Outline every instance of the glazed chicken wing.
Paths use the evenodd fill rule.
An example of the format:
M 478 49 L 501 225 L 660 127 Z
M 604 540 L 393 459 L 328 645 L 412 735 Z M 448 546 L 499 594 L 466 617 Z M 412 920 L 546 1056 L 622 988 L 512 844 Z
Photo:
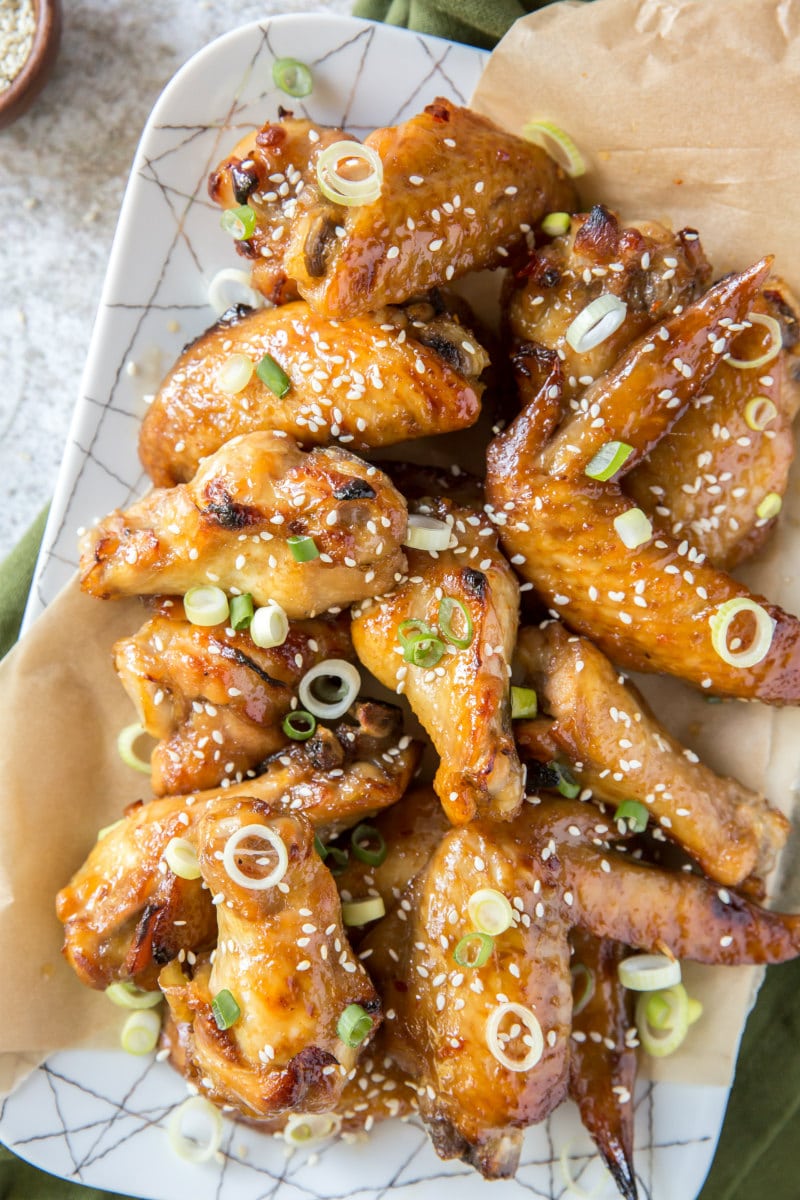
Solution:
M 206 460 L 190 484 L 155 490 L 124 512 L 114 512 L 83 536 L 81 547 L 81 587 L 101 599 L 131 594 L 183 593 L 195 586 L 214 582 L 227 591 L 251 592 L 256 605 L 277 601 L 291 618 L 303 618 L 384 592 L 401 579 L 406 560 L 399 544 L 406 532 L 406 503 L 381 472 L 339 448 L 316 449 L 305 455 L 288 435 L 261 431 L 234 439 Z M 318 555 L 309 561 L 298 561 L 292 551 L 292 538 L 312 537 Z
M 571 635 L 554 621 L 542 629 L 525 628 L 518 639 L 518 655 L 528 677 L 535 686 L 542 706 L 554 719 L 548 732 L 558 751 L 576 765 L 574 773 L 584 787 L 618 804 L 629 798 L 644 803 L 667 836 L 682 846 L 712 879 L 727 885 L 739 885 L 752 876 L 765 878 L 788 835 L 788 821 L 762 798 L 733 779 L 720 778 L 669 735 L 630 682 L 623 681 L 607 658 L 588 639 Z M 527 743 L 537 759 L 541 733 L 524 722 L 515 723 L 515 732 L 524 756 Z M 545 743 L 546 762 L 553 757 Z
M 523 802 L 523 775 L 510 730 L 509 665 L 517 631 L 519 594 L 515 577 L 498 548 L 495 534 L 486 518 L 442 500 L 423 502 L 422 512 L 452 526 L 451 548 L 436 553 L 409 549 L 408 581 L 383 598 L 364 604 L 353 614 L 352 641 L 360 660 L 386 686 L 407 695 L 412 708 L 430 736 L 441 760 L 433 785 L 452 823 L 465 823 L 478 813 L 508 820 Z M 419 666 L 404 656 L 404 639 L 424 628 L 446 630 L 441 639 L 442 657 Z M 413 629 L 403 623 L 415 622 Z
M 204 457 L 216 451 L 232 437 L 260 430 L 284 430 L 306 448 L 338 442 L 359 450 L 466 428 L 479 418 L 482 385 L 478 380 L 489 360 L 472 332 L 461 324 L 438 297 L 333 324 L 300 301 L 274 309 L 233 310 L 186 349 L 165 380 L 145 416 L 140 432 L 139 451 L 142 462 L 157 487 L 190 480 Z M 232 356 L 243 355 L 256 366 L 266 353 L 277 363 L 291 382 L 286 395 L 278 396 L 255 374 L 236 392 L 226 390 L 224 373 Z
M 560 364 L 554 355 L 541 389 L 512 425 L 488 447 L 487 497 L 495 510 L 505 512 L 499 534 L 505 551 L 554 612 L 575 629 L 590 636 L 615 661 L 638 670 L 671 672 L 714 693 L 760 699 L 770 703 L 800 702 L 800 622 L 774 605 L 762 605 L 773 624 L 771 643 L 763 658 L 752 666 L 728 664 L 713 648 L 711 620 L 726 601 L 741 597 L 753 601 L 747 589 L 707 563 L 689 543 L 651 529 L 648 537 L 638 521 L 632 547 L 625 543 L 619 523 L 633 507 L 613 480 L 603 483 L 587 477 L 584 470 L 603 445 L 619 439 L 633 447 L 624 469 L 631 467 L 653 447 L 705 379 L 729 343 L 728 322 L 744 318 L 768 269 L 765 263 L 727 279 L 630 348 L 614 369 L 589 389 L 593 399 L 589 413 L 572 413 L 554 433 L 560 414 Z M 729 631 L 734 649 L 753 642 L 753 618 L 749 613 L 735 618 Z
M 353 656 L 347 617 L 323 618 L 290 624 L 288 636 L 281 645 L 267 649 L 257 646 L 246 630 L 238 632 L 224 626 L 201 627 L 186 620 L 179 602 L 147 622 L 135 635 L 117 642 L 114 648 L 115 667 L 145 730 L 159 741 L 151 756 L 151 784 L 155 795 L 184 793 L 217 786 L 224 779 L 239 781 L 288 740 L 280 725 L 296 700 L 298 682 L 313 665 L 331 658 L 350 660 Z
M 575 191 L 561 168 L 539 147 L 503 131 L 479 115 L 441 98 L 403 125 L 374 131 L 363 143 L 379 155 L 384 178 L 379 199 L 353 207 L 342 207 L 322 197 L 297 214 L 285 259 L 285 271 L 312 306 L 329 317 L 344 318 L 407 299 L 477 269 L 507 265 L 510 256 L 523 245 L 532 225 L 550 210 L 572 208 Z
M 255 214 L 255 227 L 250 237 L 235 242 L 237 252 L 251 262 L 252 285 L 275 305 L 299 298 L 296 285 L 285 276 L 284 259 L 293 221 L 305 204 L 316 197 L 316 160 L 321 150 L 345 136 L 339 128 L 321 126 L 281 109 L 277 120 L 244 137 L 209 177 L 208 187 L 210 198 L 227 210 L 248 204 Z
M 373 1019 L 373 1030 L 380 1022 L 380 1002 L 363 967 L 350 949 L 343 927 L 336 885 L 315 850 L 313 828 L 301 814 L 288 814 L 254 799 L 226 795 L 207 806 L 194 832 L 202 877 L 215 902 L 219 929 L 216 949 L 179 980 L 179 971 L 167 968 L 160 980 L 171 1010 L 179 1020 L 191 1020 L 191 1035 L 186 1042 L 187 1073 L 205 1078 L 207 1093 L 220 1104 L 232 1104 L 246 1115 L 267 1117 L 295 1108 L 308 1112 L 328 1112 L 341 1096 L 344 1080 L 358 1058 L 358 1049 L 336 1031 L 340 1018 L 350 1005 L 358 1005 Z M 228 993 L 238 1010 L 219 1024 L 211 1004 L 219 993 Z
M 175 958 L 181 950 L 196 952 L 212 943 L 215 927 L 210 894 L 198 880 L 188 881 L 172 875 L 163 856 L 173 836 L 192 840 L 197 823 L 208 807 L 223 798 L 248 798 L 303 815 L 325 836 L 395 803 L 407 788 L 420 757 L 421 747 L 403 735 L 399 710 L 369 701 L 355 707 L 355 721 L 345 717 L 332 728 L 319 726 L 313 738 L 269 759 L 261 776 L 237 784 L 188 796 L 161 797 L 146 805 L 138 804 L 97 842 L 82 867 L 57 897 L 57 913 L 65 928 L 64 954 L 85 984 L 102 989 L 117 980 L 132 980 L 141 986 L 153 987 L 159 967 Z

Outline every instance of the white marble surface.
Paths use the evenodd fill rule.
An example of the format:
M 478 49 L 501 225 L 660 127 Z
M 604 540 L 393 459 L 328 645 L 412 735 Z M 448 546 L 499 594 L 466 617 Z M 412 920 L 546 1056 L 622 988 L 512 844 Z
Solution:
M 64 37 L 54 75 L 32 109 L 0 135 L 0 513 L 0 558 L 10 549 L 52 492 L 79 383 L 125 182 L 142 127 L 163 86 L 186 59 L 212 39 L 241 24 L 280 12 L 350 11 L 350 0 L 113 0 L 64 0 Z

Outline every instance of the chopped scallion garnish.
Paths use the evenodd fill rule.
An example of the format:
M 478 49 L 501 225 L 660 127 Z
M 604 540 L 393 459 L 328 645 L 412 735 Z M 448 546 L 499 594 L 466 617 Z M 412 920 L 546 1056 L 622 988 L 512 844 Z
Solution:
M 385 916 L 385 906 L 382 897 L 374 896 L 359 900 L 342 902 L 342 916 L 344 924 L 351 927 L 361 927 Z
M 410 640 L 419 635 L 436 636 L 433 630 L 424 620 L 413 618 L 402 621 L 398 627 L 397 634 L 398 639 L 403 647 L 405 648 Z
M 631 800 L 626 800 L 619 805 L 614 815 L 614 823 L 625 822 L 632 832 L 641 833 L 648 827 L 649 813 L 646 807 L 642 803 Z
M 349 855 L 348 851 L 331 845 L 326 847 L 326 861 L 333 876 L 341 875 L 347 867 L 349 863 Z
M 374 202 L 380 197 L 383 180 L 383 166 L 379 155 L 371 148 L 350 140 L 342 140 L 329 145 L 319 154 L 316 164 L 317 183 L 324 196 L 335 203 L 347 206 L 357 206 Z
M 557 778 L 556 787 L 560 794 L 566 798 L 573 799 L 578 796 L 580 789 L 580 784 L 576 781 L 568 768 L 556 761 L 553 761 L 547 765 L 555 774 Z
M 310 713 L 303 710 L 294 710 L 286 715 L 282 723 L 283 732 L 290 738 L 297 741 L 305 741 L 312 737 L 316 729 L 316 718 Z
M 580 1014 L 586 1007 L 594 996 L 596 984 L 594 972 L 583 963 L 574 963 L 570 970 L 572 986 L 573 1000 L 572 1017 Z
M 253 209 L 247 204 L 239 207 L 224 211 L 220 219 L 221 228 L 236 240 L 240 241 L 249 239 L 254 234 L 256 223 L 256 215 Z
M 231 627 L 237 631 L 249 628 L 254 615 L 254 604 L 252 596 L 249 592 L 232 597 L 230 604 L 230 612 L 229 617 Z
M 445 653 L 444 641 L 431 633 L 409 637 L 406 643 L 403 656 L 406 661 L 418 667 L 429 669 L 435 667 Z
M 568 212 L 552 212 L 546 215 L 541 224 L 541 229 L 544 234 L 551 237 L 557 237 L 565 234 L 570 230 L 571 224 L 571 218 Z
M 187 620 L 194 625 L 209 627 L 223 623 L 227 620 L 229 613 L 229 604 L 227 596 L 221 588 L 210 585 L 203 585 L 189 589 L 183 599 L 184 610 Z
M 619 441 L 613 441 L 603 444 L 587 465 L 584 472 L 587 477 L 600 481 L 606 481 L 618 472 L 633 452 L 633 447 L 626 443 Z
M 117 737 L 117 748 L 121 759 L 129 766 L 143 773 L 151 774 L 151 763 L 137 755 L 134 748 L 138 740 L 147 733 L 140 723 L 136 722 L 123 728 Z
M 114 982 L 105 989 L 105 996 L 119 1007 L 135 1010 L 146 1009 L 154 1007 L 161 1003 L 163 996 L 161 991 L 146 991 L 129 982 Z
M 440 633 L 446 640 L 459 648 L 466 648 L 470 646 L 474 637 L 474 625 L 469 611 L 463 602 L 453 596 L 444 596 L 439 605 L 438 614 L 438 621 Z M 454 629 L 454 617 L 460 626 L 459 630 Z
M 311 561 L 319 557 L 319 551 L 313 537 L 306 535 L 291 535 L 287 540 L 292 555 L 295 561 L 299 563 L 303 563 Z
M 363 823 L 357 826 L 351 835 L 351 845 L 354 856 L 364 863 L 373 866 L 379 866 L 385 861 L 388 852 L 385 841 L 379 830 L 369 824 Z M 370 843 L 375 844 L 376 848 L 371 848 Z
M 370 1033 L 373 1026 L 372 1019 L 362 1006 L 358 1004 L 350 1004 L 342 1011 L 337 1024 L 337 1033 L 342 1042 L 351 1047 L 359 1046 Z
M 536 718 L 538 709 L 537 693 L 534 689 L 522 687 L 511 687 L 512 720 Z
M 234 1025 L 241 1015 L 241 1010 L 233 994 L 228 989 L 224 989 L 215 995 L 212 1001 L 212 1013 L 218 1029 L 225 1030 Z
M 260 360 L 255 368 L 258 378 L 277 396 L 281 398 L 290 390 L 291 382 L 288 376 L 271 355 L 265 354 Z
M 587 170 L 584 159 L 571 137 L 562 129 L 551 121 L 537 119 L 526 123 L 522 128 L 522 136 L 542 148 L 565 169 L 570 177 L 577 178 Z
M 158 1041 L 161 1025 L 161 1016 L 152 1009 L 132 1012 L 123 1025 L 120 1040 L 122 1048 L 127 1052 L 134 1055 L 143 1055 L 151 1053 L 156 1047 Z
M 453 958 L 458 965 L 472 969 L 482 967 L 488 960 L 494 950 L 494 938 L 484 933 L 475 931 L 467 934 L 458 942 L 453 952 Z
M 315 850 L 323 862 L 325 861 L 329 853 L 328 849 L 316 833 L 314 836 L 314 846 Z
M 274 83 L 280 90 L 294 98 L 302 98 L 310 95 L 313 89 L 313 78 L 311 70 L 303 62 L 290 58 L 282 58 L 274 61 L 272 65 L 272 75 Z

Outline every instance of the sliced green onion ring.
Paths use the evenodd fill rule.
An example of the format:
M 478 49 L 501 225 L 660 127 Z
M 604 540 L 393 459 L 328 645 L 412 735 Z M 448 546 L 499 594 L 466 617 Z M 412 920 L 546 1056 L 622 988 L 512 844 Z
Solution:
M 343 901 L 341 906 L 343 922 L 346 926 L 355 927 L 362 927 L 369 923 L 382 918 L 385 914 L 385 905 L 382 897 L 378 896 L 355 901 Z
M 684 1041 L 690 1024 L 689 1015 L 689 1000 L 683 985 L 679 983 L 654 994 L 643 994 L 636 1000 L 635 1017 L 639 1040 L 647 1053 L 655 1057 L 665 1057 L 673 1053 Z M 649 1018 L 648 1013 L 658 1016 L 658 1024 L 654 1025 Z
M 486 1023 L 486 1040 L 491 1053 L 500 1064 L 515 1072 L 523 1072 L 529 1070 L 539 1062 L 544 1050 L 544 1038 L 540 1024 L 534 1013 L 525 1006 L 515 1003 L 504 1003 L 497 1006 L 491 1013 Z M 500 1024 L 506 1016 L 513 1016 L 529 1032 L 523 1037 L 528 1046 L 527 1052 L 521 1059 L 513 1058 L 508 1055 L 499 1037 Z
M 350 140 L 340 140 L 327 147 L 317 156 L 316 169 L 317 181 L 321 191 L 326 198 L 340 205 L 357 206 L 372 203 L 380 197 L 383 180 L 383 166 L 379 155 L 371 148 Z M 341 173 L 340 166 L 343 162 L 350 163 L 358 162 L 366 164 L 369 173 L 359 179 L 352 179 Z
M 757 517 L 762 520 L 770 520 L 777 516 L 781 511 L 783 502 L 781 495 L 775 492 L 770 492 L 765 495 L 757 506 L 756 511 Z
M 436 666 L 445 653 L 445 643 L 433 633 L 428 634 L 421 634 L 408 638 L 406 642 L 403 656 L 405 661 L 420 668 L 429 669 Z
M 629 549 L 635 549 L 649 542 L 653 536 L 653 529 L 652 524 L 647 516 L 641 509 L 634 507 L 614 518 L 613 525 L 624 546 Z
M 250 627 L 254 614 L 254 604 L 252 595 L 248 593 L 232 596 L 230 603 L 230 625 L 236 631 L 241 631 Z
M 120 1037 L 120 1044 L 125 1051 L 134 1055 L 145 1055 L 154 1051 L 158 1042 L 161 1026 L 161 1016 L 150 1008 L 132 1012 L 127 1018 L 123 1025 Z
M 378 829 L 366 823 L 361 823 L 352 831 L 350 840 L 352 851 L 355 857 L 366 864 L 376 867 L 381 865 L 386 859 L 388 852 L 385 840 Z M 378 847 L 372 850 L 367 843 L 376 842 Z
M 229 617 L 229 604 L 227 596 L 221 588 L 211 585 L 203 585 L 190 589 L 185 595 L 183 601 L 186 618 L 192 624 L 204 627 L 210 627 L 224 623 Z
M 349 854 L 347 850 L 332 845 L 326 846 L 326 854 L 325 858 L 331 873 L 334 877 L 341 875 L 347 867 L 349 863 Z
M 263 296 L 251 286 L 250 275 L 245 271 L 235 268 L 224 268 L 215 275 L 208 288 L 208 302 L 219 318 L 235 304 L 242 303 L 254 309 L 266 307 L 268 303 Z
M 648 827 L 649 813 L 645 805 L 633 800 L 625 800 L 617 807 L 614 817 L 615 823 L 622 821 L 626 823 L 631 832 L 641 833 Z
M 690 1026 L 700 1019 L 703 1013 L 704 1009 L 703 1003 L 693 997 L 689 997 L 688 1002 L 688 1017 Z
M 341 1128 L 342 1117 L 335 1113 L 305 1113 L 293 1112 L 288 1114 L 286 1124 L 283 1131 L 283 1138 L 288 1145 L 294 1148 L 309 1148 L 320 1145 L 338 1134 Z
M 618 441 L 611 441 L 603 445 L 592 458 L 585 468 L 584 472 L 587 477 L 600 481 L 607 481 L 619 471 L 633 452 L 633 447 L 626 443 Z
M 470 897 L 468 903 L 468 914 L 476 930 L 492 937 L 497 937 L 513 925 L 513 908 L 505 895 L 496 889 L 483 888 L 475 891 Z
M 147 733 L 144 727 L 138 722 L 127 726 L 120 731 L 117 738 L 117 747 L 120 758 L 129 766 L 141 772 L 149 775 L 151 771 L 151 764 L 137 755 L 134 748 L 137 741 Z M 106 827 L 103 832 L 107 832 L 110 827 Z
M 759 432 L 764 431 L 778 415 L 778 409 L 772 400 L 766 396 L 755 396 L 750 399 L 745 406 L 744 413 L 745 422 L 751 430 Z
M 166 846 L 163 857 L 173 874 L 187 880 L 195 880 L 201 877 L 201 872 L 195 847 L 188 839 L 180 837 L 173 837 Z
M 578 354 L 585 354 L 597 347 L 615 333 L 625 321 L 627 313 L 627 304 L 613 293 L 605 293 L 590 302 L 573 320 L 566 330 L 565 337 L 568 344 Z
M 648 992 L 671 987 L 681 982 L 681 966 L 679 961 L 662 954 L 641 954 L 628 957 L 621 961 L 618 966 L 619 980 L 625 988 L 635 991 Z
M 247 355 L 238 353 L 227 357 L 218 371 L 215 380 L 217 388 L 227 394 L 233 395 L 239 393 L 245 389 L 251 380 L 254 370 L 254 365 L 252 361 Z
M 451 528 L 447 523 L 421 514 L 411 514 L 408 518 L 406 534 L 403 540 L 403 545 L 429 552 L 438 552 L 446 550 L 450 546 L 451 536 Z
M 256 223 L 256 215 L 253 209 L 247 204 L 236 208 L 226 210 L 221 214 L 220 223 L 223 230 L 238 241 L 248 240 L 254 234 Z
M 152 1008 L 161 1003 L 163 996 L 162 991 L 146 991 L 129 982 L 114 982 L 105 989 L 105 996 L 116 1005 L 125 1009 L 138 1010 Z
M 289 633 L 289 620 L 283 608 L 275 602 L 269 604 L 256 609 L 249 626 L 249 633 L 252 640 L 256 645 L 262 648 L 270 648 L 283 645 Z
M 289 738 L 295 741 L 305 741 L 311 738 L 316 731 L 317 721 L 313 714 L 302 710 L 293 710 L 284 717 L 282 724 L 282 730 Z
M 223 989 L 212 998 L 212 1014 L 218 1029 L 223 1031 L 234 1025 L 241 1015 L 241 1010 L 233 994 L 227 989 Z
M 328 849 L 316 833 L 314 836 L 314 848 L 321 860 L 324 862 L 328 856 L 329 853 Z
M 575 779 L 570 770 L 566 766 L 554 760 L 546 765 L 557 775 L 557 782 L 556 787 L 560 794 L 566 798 L 573 799 L 579 795 L 580 791 L 580 785 Z
M 575 963 L 570 969 L 573 997 L 573 1004 L 572 1013 L 573 1017 L 579 1015 L 593 999 L 596 988 L 596 979 L 594 971 L 582 963 Z
M 769 331 L 771 338 L 770 344 L 765 352 L 753 359 L 744 360 L 733 357 L 729 354 L 725 355 L 725 359 L 730 365 L 739 369 L 761 369 L 774 359 L 780 352 L 782 348 L 782 331 L 779 322 L 774 318 L 768 315 L 751 312 L 746 319 L 752 324 L 764 326 Z
M 294 98 L 303 98 L 311 94 L 313 87 L 313 78 L 312 73 L 308 66 L 298 60 L 286 57 L 275 60 L 272 65 L 272 77 L 275 84 L 280 90 Z
M 359 1046 L 372 1030 L 373 1024 L 372 1019 L 362 1006 L 358 1004 L 350 1004 L 342 1011 L 337 1024 L 337 1033 L 342 1042 L 351 1047 Z
M 183 1160 L 193 1163 L 201 1163 L 210 1160 L 217 1152 L 221 1144 L 223 1132 L 223 1120 L 221 1114 L 214 1104 L 203 1096 L 192 1096 L 171 1112 L 167 1129 L 169 1143 L 174 1152 Z
M 571 137 L 557 125 L 547 120 L 535 119 L 522 126 L 522 136 L 542 148 L 564 168 L 570 177 L 576 178 L 585 173 L 586 167 L 584 159 Z
M 470 646 L 474 638 L 474 624 L 470 613 L 465 604 L 457 598 L 450 596 L 444 596 L 439 605 L 438 614 L 438 623 L 440 632 L 443 638 L 457 647 L 463 649 Z M 457 633 L 453 627 L 453 617 L 459 614 L 462 633 Z
M 561 236 L 569 232 L 571 225 L 571 217 L 569 213 L 558 211 L 547 214 L 541 222 L 541 229 L 544 234 L 551 237 Z
M 538 708 L 537 692 L 533 689 L 524 687 L 511 687 L 512 720 L 533 718 L 537 716 Z
M 306 535 L 292 535 L 287 538 L 287 543 L 294 560 L 299 563 L 306 563 L 316 559 L 321 555 L 313 537 Z
M 343 659 L 329 659 L 313 666 L 304 676 L 299 685 L 298 694 L 303 708 L 319 719 L 337 719 L 345 713 L 357 697 L 361 686 L 361 677 L 355 666 Z M 338 698 L 329 703 L 319 699 L 313 688 L 315 681 L 337 679 L 341 681 L 337 689 Z
M 241 887 L 257 891 L 266 890 L 274 886 L 282 879 L 288 868 L 288 854 L 285 844 L 278 834 L 266 825 L 251 824 L 242 827 L 228 838 L 223 851 L 223 866 L 230 879 Z M 251 838 L 257 838 L 269 843 L 277 855 L 277 863 L 269 873 L 259 878 L 243 874 L 236 861 L 237 857 L 245 856 L 263 858 L 265 853 L 263 848 L 258 850 L 248 849 L 239 849 L 241 843 Z
M 776 622 L 763 607 L 748 597 L 737 597 L 721 604 L 709 618 L 712 645 L 719 657 L 729 665 L 741 668 L 748 668 L 756 665 L 763 660 L 769 651 L 773 639 Z M 728 648 L 728 634 L 734 620 L 741 612 L 751 612 L 755 619 L 756 631 L 749 648 L 733 651 Z
M 414 637 L 420 635 L 435 637 L 434 630 L 424 621 L 420 619 L 413 618 L 402 621 L 398 627 L 397 634 L 398 639 L 403 647 L 405 648 Z
M 277 397 L 281 398 L 287 394 L 291 387 L 291 380 L 272 356 L 268 354 L 264 354 L 255 367 L 256 374 L 269 390 L 273 392 Z
M 475 969 L 482 967 L 489 960 L 494 948 L 494 941 L 492 937 L 476 930 L 467 934 L 460 939 L 453 951 L 453 958 L 459 966 Z

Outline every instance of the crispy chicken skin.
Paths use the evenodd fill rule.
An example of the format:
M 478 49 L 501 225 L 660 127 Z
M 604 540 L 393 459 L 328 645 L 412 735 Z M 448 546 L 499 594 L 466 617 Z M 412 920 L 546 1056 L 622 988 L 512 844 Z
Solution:
M 322 197 L 299 213 L 293 226 L 285 261 L 286 272 L 312 306 L 329 317 L 344 318 L 402 301 L 477 269 L 505 266 L 513 253 L 524 245 L 528 229 L 550 210 L 573 208 L 574 189 L 561 168 L 539 148 L 496 127 L 484 117 L 439 98 L 418 115 L 399 126 L 376 130 L 364 142 L 379 155 L 384 170 L 381 196 L 373 202 L 355 207 L 338 206 Z
M 594 993 L 579 1013 L 573 1006 L 569 1069 L 569 1095 L 577 1103 L 582 1123 L 594 1140 L 624 1200 L 636 1200 L 638 1195 L 633 1161 L 634 1119 L 633 1096 L 637 1065 L 635 1028 L 630 1010 L 630 994 L 619 984 L 618 965 L 628 952 L 619 942 L 598 939 L 574 928 L 569 936 L 573 952 L 572 970 L 581 965 L 593 973 Z M 576 991 L 579 995 L 586 982 L 578 975 Z
M 598 204 L 590 212 L 573 216 L 569 232 L 533 252 L 517 273 L 508 275 L 503 296 L 507 330 L 514 343 L 537 342 L 562 355 L 565 403 L 580 397 L 586 387 L 610 369 L 630 343 L 672 312 L 676 305 L 690 303 L 704 291 L 712 274 L 696 232 L 687 228 L 675 234 L 655 221 L 623 227 L 615 214 Z M 587 305 L 605 293 L 619 297 L 627 306 L 626 318 L 618 329 L 594 348 L 579 355 L 565 338 L 570 324 Z
M 297 286 L 285 276 L 284 259 L 293 221 L 302 207 L 317 198 L 315 163 L 320 150 L 346 136 L 339 128 L 320 126 L 280 108 L 279 119 L 244 137 L 209 177 L 208 187 L 210 198 L 227 210 L 247 203 L 256 213 L 256 227 L 250 239 L 234 242 L 237 252 L 251 262 L 252 285 L 271 302 L 278 305 L 298 298 Z
M 145 416 L 140 432 L 139 451 L 142 463 L 157 487 L 191 480 L 201 460 L 235 436 L 261 430 L 283 430 L 307 448 L 340 442 L 357 451 L 471 426 L 479 416 L 482 385 L 478 380 L 489 360 L 473 334 L 448 311 L 440 296 L 333 324 L 302 301 L 264 310 L 233 310 L 186 349 L 165 380 Z M 286 396 L 279 397 L 255 374 L 242 390 L 232 395 L 219 387 L 218 375 L 230 355 L 244 354 L 256 364 L 268 353 L 292 381 Z
M 614 480 L 602 484 L 585 476 L 585 466 L 606 441 L 622 440 L 634 447 L 624 469 L 631 467 L 653 447 L 703 382 L 729 341 L 723 320 L 744 318 L 768 268 L 765 262 L 715 286 L 704 297 L 661 325 L 665 335 L 644 336 L 587 394 L 603 416 L 573 412 L 554 433 L 560 414 L 561 367 L 555 354 L 548 358 L 545 377 L 536 395 L 508 429 L 488 449 L 487 499 L 507 516 L 499 531 L 504 550 L 546 603 L 574 629 L 591 637 L 614 661 L 634 669 L 672 673 L 712 693 L 758 699 L 775 704 L 800 702 L 800 622 L 773 604 L 762 605 L 775 623 L 771 646 L 760 663 L 747 669 L 725 663 L 713 648 L 709 620 L 725 600 L 751 596 L 746 588 L 709 564 L 688 544 L 654 530 L 651 539 L 632 550 L 625 546 L 613 522 L 633 507 Z M 751 640 L 752 617 L 735 620 L 730 635 Z M 530 357 L 534 371 L 549 352 Z
M 151 785 L 155 795 L 177 794 L 215 787 L 224 779 L 240 781 L 244 773 L 255 769 L 266 757 L 288 743 L 281 724 L 296 698 L 299 681 L 312 666 L 329 658 L 353 659 L 347 617 L 323 618 L 291 623 L 285 643 L 267 650 L 256 645 L 246 630 L 237 632 L 224 625 L 205 627 L 192 624 L 184 616 L 180 599 L 171 607 L 151 619 L 134 635 L 117 642 L 112 653 L 119 678 L 136 707 L 139 721 L 150 735 L 160 740 L 151 756 Z
M 581 766 L 574 771 L 582 786 L 617 804 L 629 798 L 645 804 L 666 835 L 683 847 L 712 879 L 727 885 L 740 885 L 751 876 L 766 877 L 790 829 L 786 818 L 759 796 L 735 780 L 718 776 L 668 734 L 633 685 L 621 678 L 611 663 L 588 639 L 569 634 L 558 622 L 549 622 L 543 629 L 527 628 L 520 633 L 516 652 L 527 677 L 536 688 L 541 706 L 554 718 L 548 731 L 559 755 Z M 532 757 L 541 759 L 539 729 L 523 721 L 515 723 L 515 733 L 524 758 L 528 746 Z M 545 762 L 554 757 L 544 743 Z
M 407 788 L 420 757 L 421 747 L 403 735 L 399 710 L 374 702 L 363 702 L 332 728 L 319 726 L 313 738 L 269 759 L 261 776 L 234 785 L 186 796 L 165 796 L 134 807 L 95 844 L 86 861 L 57 897 L 57 914 L 65 927 L 65 955 L 84 983 L 100 989 L 117 980 L 132 980 L 141 986 L 154 987 L 159 967 L 175 958 L 181 949 L 198 951 L 212 944 L 215 931 L 211 894 L 197 881 L 187 881 L 172 875 L 163 862 L 163 853 L 172 837 L 192 838 L 199 818 L 222 797 L 253 798 L 270 806 L 301 813 L 325 836 L 395 803 Z
M 643 463 L 626 477 L 623 490 L 675 538 L 686 537 L 717 566 L 730 569 L 752 555 L 766 542 L 778 518 L 759 517 L 757 509 L 767 495 L 784 496 L 795 449 L 792 423 L 800 406 L 800 353 L 797 348 L 799 304 L 780 280 L 769 279 L 754 303 L 751 311 L 776 318 L 782 329 L 783 351 L 761 371 L 736 368 L 724 361 L 718 364 L 701 393 Z M 765 351 L 771 335 L 757 324 L 734 339 L 731 354 L 746 361 Z M 746 419 L 746 404 L 758 395 L 773 403 L 775 415 L 762 430 L 750 428 Z
M 451 548 L 437 553 L 408 549 L 408 580 L 388 595 L 353 610 L 352 641 L 360 660 L 386 686 L 407 695 L 410 705 L 429 735 L 441 759 L 433 784 L 451 822 L 462 825 L 477 814 L 507 820 L 517 812 L 523 797 L 523 775 L 511 732 L 509 691 L 510 661 L 516 637 L 519 607 L 519 592 L 516 578 L 498 548 L 496 537 L 487 519 L 440 499 L 421 502 L 420 511 L 452 525 Z M 446 642 L 447 652 L 430 670 L 405 661 L 397 630 L 403 621 L 416 620 L 437 626 L 440 602 L 450 596 L 465 606 L 473 623 L 473 638 L 465 649 Z M 452 619 L 453 633 L 464 639 L 464 618 L 457 610 Z
M 184 593 L 194 586 L 214 582 L 227 591 L 251 592 L 256 605 L 277 601 L 291 618 L 305 618 L 387 590 L 401 578 L 406 561 L 400 546 L 407 520 L 405 501 L 385 476 L 345 450 L 331 447 L 303 453 L 289 436 L 261 431 L 233 439 L 206 460 L 190 484 L 155 490 L 123 512 L 115 511 L 84 535 L 81 544 L 81 587 L 90 594 L 105 599 L 132 594 Z M 296 562 L 287 539 L 293 535 L 312 536 L 320 556 L 310 561 Z
M 171 1010 L 181 1019 L 191 1012 L 191 1034 L 185 1046 L 189 1073 L 207 1078 L 206 1089 L 213 1100 L 265 1118 L 295 1108 L 308 1112 L 327 1112 L 340 1098 L 345 1077 L 355 1063 L 359 1053 L 340 1039 L 336 1024 L 348 1005 L 359 1004 L 379 1025 L 381 1004 L 368 976 L 346 941 L 336 884 L 315 850 L 313 827 L 301 814 L 287 814 L 253 798 L 225 796 L 208 805 L 194 832 L 202 876 L 210 895 L 223 898 L 216 906 L 218 937 L 213 957 L 203 958 L 183 981 L 181 971 L 167 968 L 160 980 Z M 243 876 L 257 883 L 277 862 L 275 847 L 257 830 L 264 829 L 282 841 L 289 861 L 279 885 L 257 888 L 230 877 L 222 857 L 227 841 L 243 829 L 252 830 L 239 846 L 235 862 Z M 239 1006 L 240 1016 L 226 1029 L 219 1028 L 212 1012 L 212 999 L 227 990 Z

